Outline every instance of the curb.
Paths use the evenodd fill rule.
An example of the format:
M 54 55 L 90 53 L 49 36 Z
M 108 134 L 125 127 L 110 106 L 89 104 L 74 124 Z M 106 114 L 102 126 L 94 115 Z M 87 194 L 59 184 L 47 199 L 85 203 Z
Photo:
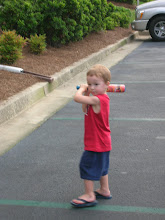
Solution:
M 36 103 L 52 91 L 69 80 L 75 76 L 79 73 L 87 69 L 91 66 L 99 62 L 109 55 L 110 54 L 115 51 L 119 48 L 132 41 L 138 36 L 138 32 L 134 32 L 134 33 L 130 35 L 130 36 L 123 39 L 114 44 L 102 49 L 98 52 L 94 53 L 87 57 L 81 60 L 53 75 L 54 81 L 51 83 L 45 82 L 36 84 L 13 96 L 7 100 L 1 103 L 0 108 L 0 125 L 4 123 L 13 118 L 22 112 L 26 110 Z

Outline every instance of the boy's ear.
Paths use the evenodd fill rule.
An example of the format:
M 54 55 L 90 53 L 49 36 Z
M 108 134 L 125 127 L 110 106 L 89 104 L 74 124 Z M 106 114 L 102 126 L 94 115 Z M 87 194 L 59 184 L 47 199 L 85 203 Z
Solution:
M 110 81 L 107 81 L 106 84 L 108 87 L 110 85 Z

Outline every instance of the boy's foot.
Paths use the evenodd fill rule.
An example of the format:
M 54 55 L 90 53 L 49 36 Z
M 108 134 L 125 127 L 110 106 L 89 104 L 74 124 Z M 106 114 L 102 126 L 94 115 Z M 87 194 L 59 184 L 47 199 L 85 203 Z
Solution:
M 73 199 L 71 202 L 71 204 L 75 206 L 76 207 L 87 207 L 92 206 L 97 204 L 96 198 L 94 192 L 90 195 L 86 194 L 84 194 L 78 197 L 78 199 Z
M 111 194 L 107 195 L 104 194 L 104 195 L 100 193 L 97 191 L 94 192 L 97 199 L 112 199 L 112 195 Z
M 98 203 L 97 200 L 95 200 L 91 202 L 89 202 L 83 199 L 79 199 L 79 198 L 75 200 L 70 201 L 72 202 L 71 203 L 74 207 L 81 208 L 89 207 L 94 206 Z

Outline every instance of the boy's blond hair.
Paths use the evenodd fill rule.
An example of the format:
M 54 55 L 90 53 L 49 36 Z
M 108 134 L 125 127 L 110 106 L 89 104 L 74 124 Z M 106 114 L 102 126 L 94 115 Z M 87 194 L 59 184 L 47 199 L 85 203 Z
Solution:
M 100 64 L 97 64 L 95 65 L 88 70 L 87 75 L 88 76 L 94 76 L 102 78 L 106 84 L 109 80 L 110 83 L 111 79 L 111 74 L 110 70 L 106 67 Z

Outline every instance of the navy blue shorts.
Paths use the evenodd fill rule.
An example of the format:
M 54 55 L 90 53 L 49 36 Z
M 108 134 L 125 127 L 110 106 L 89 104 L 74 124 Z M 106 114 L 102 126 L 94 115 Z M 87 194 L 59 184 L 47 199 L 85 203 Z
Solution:
M 84 152 L 81 158 L 79 167 L 80 169 L 80 176 L 82 179 L 89 180 L 93 180 L 97 181 L 100 180 L 101 177 L 106 175 L 108 174 L 110 155 L 110 151 L 106 152 L 100 152 L 84 151 Z

